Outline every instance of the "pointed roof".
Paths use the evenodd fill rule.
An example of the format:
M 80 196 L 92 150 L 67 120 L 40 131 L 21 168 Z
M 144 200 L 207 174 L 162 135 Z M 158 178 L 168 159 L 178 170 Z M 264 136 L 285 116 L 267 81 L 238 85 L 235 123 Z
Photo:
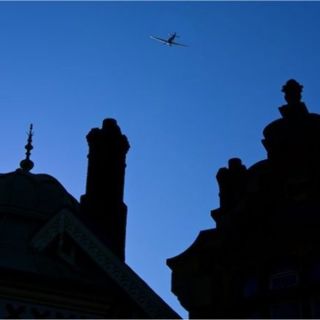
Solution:
M 40 252 L 44 251 L 59 234 L 65 233 L 72 238 L 95 263 L 99 267 L 113 280 L 147 313 L 150 318 L 176 319 L 181 317 L 174 311 L 146 284 L 129 266 L 122 262 L 79 220 L 75 216 L 71 211 L 63 210 L 57 214 L 46 224 L 41 228 L 31 241 L 32 247 Z

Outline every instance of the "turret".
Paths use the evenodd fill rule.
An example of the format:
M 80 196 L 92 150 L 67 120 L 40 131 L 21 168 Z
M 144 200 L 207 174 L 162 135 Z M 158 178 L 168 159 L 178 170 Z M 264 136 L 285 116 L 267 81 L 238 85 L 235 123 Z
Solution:
M 126 154 L 130 147 L 126 136 L 122 134 L 116 120 L 112 119 L 104 119 L 102 129 L 98 128 L 92 129 L 87 136 L 87 140 L 89 145 L 88 166 L 86 189 L 86 193 L 81 197 L 81 210 L 83 215 L 90 219 L 99 230 L 106 242 L 110 250 L 123 261 L 125 260 L 125 241 L 126 227 L 127 207 L 123 201 Z

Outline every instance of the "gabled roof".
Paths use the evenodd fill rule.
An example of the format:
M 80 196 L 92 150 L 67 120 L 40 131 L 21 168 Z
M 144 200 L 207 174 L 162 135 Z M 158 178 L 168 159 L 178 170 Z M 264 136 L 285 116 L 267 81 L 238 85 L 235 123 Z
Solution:
M 54 239 L 59 235 L 65 233 L 74 240 L 91 259 L 117 284 L 126 292 L 137 305 L 139 305 L 150 318 L 175 319 L 181 317 L 176 313 L 127 265 L 119 260 L 79 219 L 70 211 L 63 209 L 44 225 L 31 240 L 31 244 L 33 248 L 39 251 L 45 250 Z

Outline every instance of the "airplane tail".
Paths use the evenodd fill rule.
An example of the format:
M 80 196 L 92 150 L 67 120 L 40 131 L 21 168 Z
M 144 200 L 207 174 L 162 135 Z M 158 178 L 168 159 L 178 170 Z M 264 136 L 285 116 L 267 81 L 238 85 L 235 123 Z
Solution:
M 175 32 L 171 33 L 168 35 L 172 37 L 173 36 L 177 38 L 181 37 Z

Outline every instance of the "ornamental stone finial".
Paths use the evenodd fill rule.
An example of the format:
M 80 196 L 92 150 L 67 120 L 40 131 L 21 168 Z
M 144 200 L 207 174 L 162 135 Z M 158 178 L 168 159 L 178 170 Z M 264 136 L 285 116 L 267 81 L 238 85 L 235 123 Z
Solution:
M 285 99 L 289 105 L 293 104 L 297 104 L 301 102 L 301 95 L 303 88 L 303 86 L 299 84 L 296 80 L 292 79 L 291 79 L 286 82 L 286 83 L 282 88 L 282 93 L 283 91 L 285 95 Z
M 299 119 L 302 117 L 308 114 L 308 110 L 305 104 L 301 101 L 302 95 L 301 95 L 303 87 L 303 86 L 293 79 L 289 79 L 286 83 L 282 88 L 282 92 L 284 92 L 284 96 L 287 103 L 287 104 L 280 107 L 279 110 L 283 118 L 300 120 Z

